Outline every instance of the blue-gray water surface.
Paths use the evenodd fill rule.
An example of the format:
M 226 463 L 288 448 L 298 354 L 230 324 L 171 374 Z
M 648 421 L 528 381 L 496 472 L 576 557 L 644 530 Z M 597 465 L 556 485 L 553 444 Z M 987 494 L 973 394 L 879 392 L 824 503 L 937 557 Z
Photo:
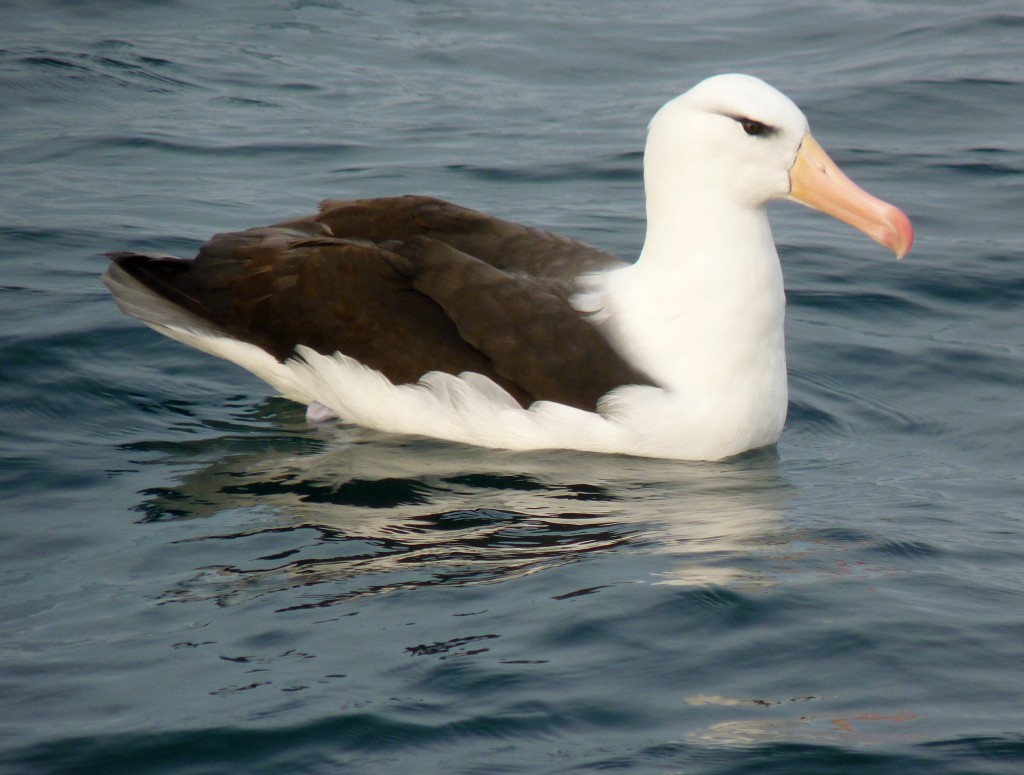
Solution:
M 1018 0 L 959 2 L 523 0 L 0 1 L 0 771 L 12 773 L 1011 773 L 1024 771 L 1024 121 L 1024 13 Z M 320 198 L 424 193 L 560 232 L 634 258 L 644 237 L 641 154 L 646 122 L 661 103 L 708 75 L 732 70 L 761 75 L 801 104 L 819 141 L 860 185 L 907 210 L 918 231 L 916 248 L 903 263 L 845 224 L 784 202 L 771 209 L 787 281 L 791 414 L 778 448 L 713 465 L 558 452 L 515 454 L 305 422 L 302 411 L 238 368 L 168 340 L 120 314 L 99 281 L 107 250 L 149 250 L 189 256 L 210 235 L 312 212 Z

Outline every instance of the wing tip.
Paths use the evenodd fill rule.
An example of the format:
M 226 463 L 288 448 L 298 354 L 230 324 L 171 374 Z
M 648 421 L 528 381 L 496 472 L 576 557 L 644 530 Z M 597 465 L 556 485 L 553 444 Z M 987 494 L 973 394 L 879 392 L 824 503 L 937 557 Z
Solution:
M 158 261 L 164 262 L 171 261 L 187 264 L 186 260 L 171 256 L 136 253 L 128 251 L 114 251 L 105 254 L 112 259 L 102 277 L 102 281 L 123 313 L 152 326 L 163 327 L 174 326 L 223 335 L 214 325 L 176 304 L 148 285 L 131 271 L 133 265 Z

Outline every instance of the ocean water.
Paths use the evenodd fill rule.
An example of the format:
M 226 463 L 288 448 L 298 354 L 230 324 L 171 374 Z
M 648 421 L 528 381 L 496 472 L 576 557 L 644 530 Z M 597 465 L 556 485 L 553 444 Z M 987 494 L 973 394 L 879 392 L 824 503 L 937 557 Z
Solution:
M 1024 771 L 1024 50 L 1024 11 L 1017 0 L 966 2 L 511 0 L 292 0 L 24 2 L 0 1 L 0 765 L 2 773 L 1019 773 Z M 154 250 L 189 256 L 208 236 L 313 211 L 319 198 L 425 193 L 574 236 L 632 258 L 643 240 L 641 153 L 646 122 L 660 104 L 709 74 L 731 70 L 760 75 L 798 101 L 823 147 L 864 187 L 908 211 L 918 231 L 916 248 L 902 263 L 844 224 L 782 202 L 772 219 L 787 278 L 791 413 L 778 448 L 713 465 L 558 452 L 508 453 L 304 422 L 303 412 L 239 369 L 169 341 L 120 314 L 100 283 L 105 250 Z

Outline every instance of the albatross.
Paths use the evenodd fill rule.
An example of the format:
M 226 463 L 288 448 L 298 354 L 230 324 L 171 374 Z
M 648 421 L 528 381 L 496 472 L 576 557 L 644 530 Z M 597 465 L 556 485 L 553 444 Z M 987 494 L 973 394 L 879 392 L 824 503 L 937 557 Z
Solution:
M 649 123 L 645 153 L 646 237 L 638 258 L 632 264 L 578 241 L 423 196 L 321 202 L 318 215 L 211 238 L 191 261 L 154 253 L 114 252 L 104 280 L 121 309 L 160 333 L 240 365 L 307 409 L 311 422 L 333 418 L 390 432 L 514 450 L 557 448 L 689 460 L 721 460 L 778 441 L 788 409 L 783 276 L 765 208 L 774 199 L 792 199 L 848 223 L 902 257 L 914 241 L 908 216 L 853 184 L 809 133 L 806 117 L 790 99 L 755 76 L 728 74 L 710 77 L 664 105 Z

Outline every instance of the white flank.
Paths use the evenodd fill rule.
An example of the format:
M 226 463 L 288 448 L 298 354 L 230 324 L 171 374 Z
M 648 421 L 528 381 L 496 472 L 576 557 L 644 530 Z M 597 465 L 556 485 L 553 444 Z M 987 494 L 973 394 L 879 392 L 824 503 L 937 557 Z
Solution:
M 611 392 L 602 401 L 599 412 L 589 412 L 549 401 L 539 401 L 524 410 L 509 393 L 485 376 L 467 371 L 457 376 L 430 371 L 416 384 L 396 385 L 380 373 L 343 354 L 323 355 L 307 347 L 297 347 L 298 357 L 281 363 L 258 347 L 225 336 L 173 326 L 152 325 L 160 333 L 208 353 L 236 363 L 272 385 L 287 399 L 328 408 L 345 421 L 393 433 L 422 435 L 480 446 L 515 450 L 562 449 L 696 460 L 719 460 L 751 448 L 748 434 L 727 438 L 695 428 L 688 418 L 693 417 L 671 392 L 657 387 L 627 386 Z

